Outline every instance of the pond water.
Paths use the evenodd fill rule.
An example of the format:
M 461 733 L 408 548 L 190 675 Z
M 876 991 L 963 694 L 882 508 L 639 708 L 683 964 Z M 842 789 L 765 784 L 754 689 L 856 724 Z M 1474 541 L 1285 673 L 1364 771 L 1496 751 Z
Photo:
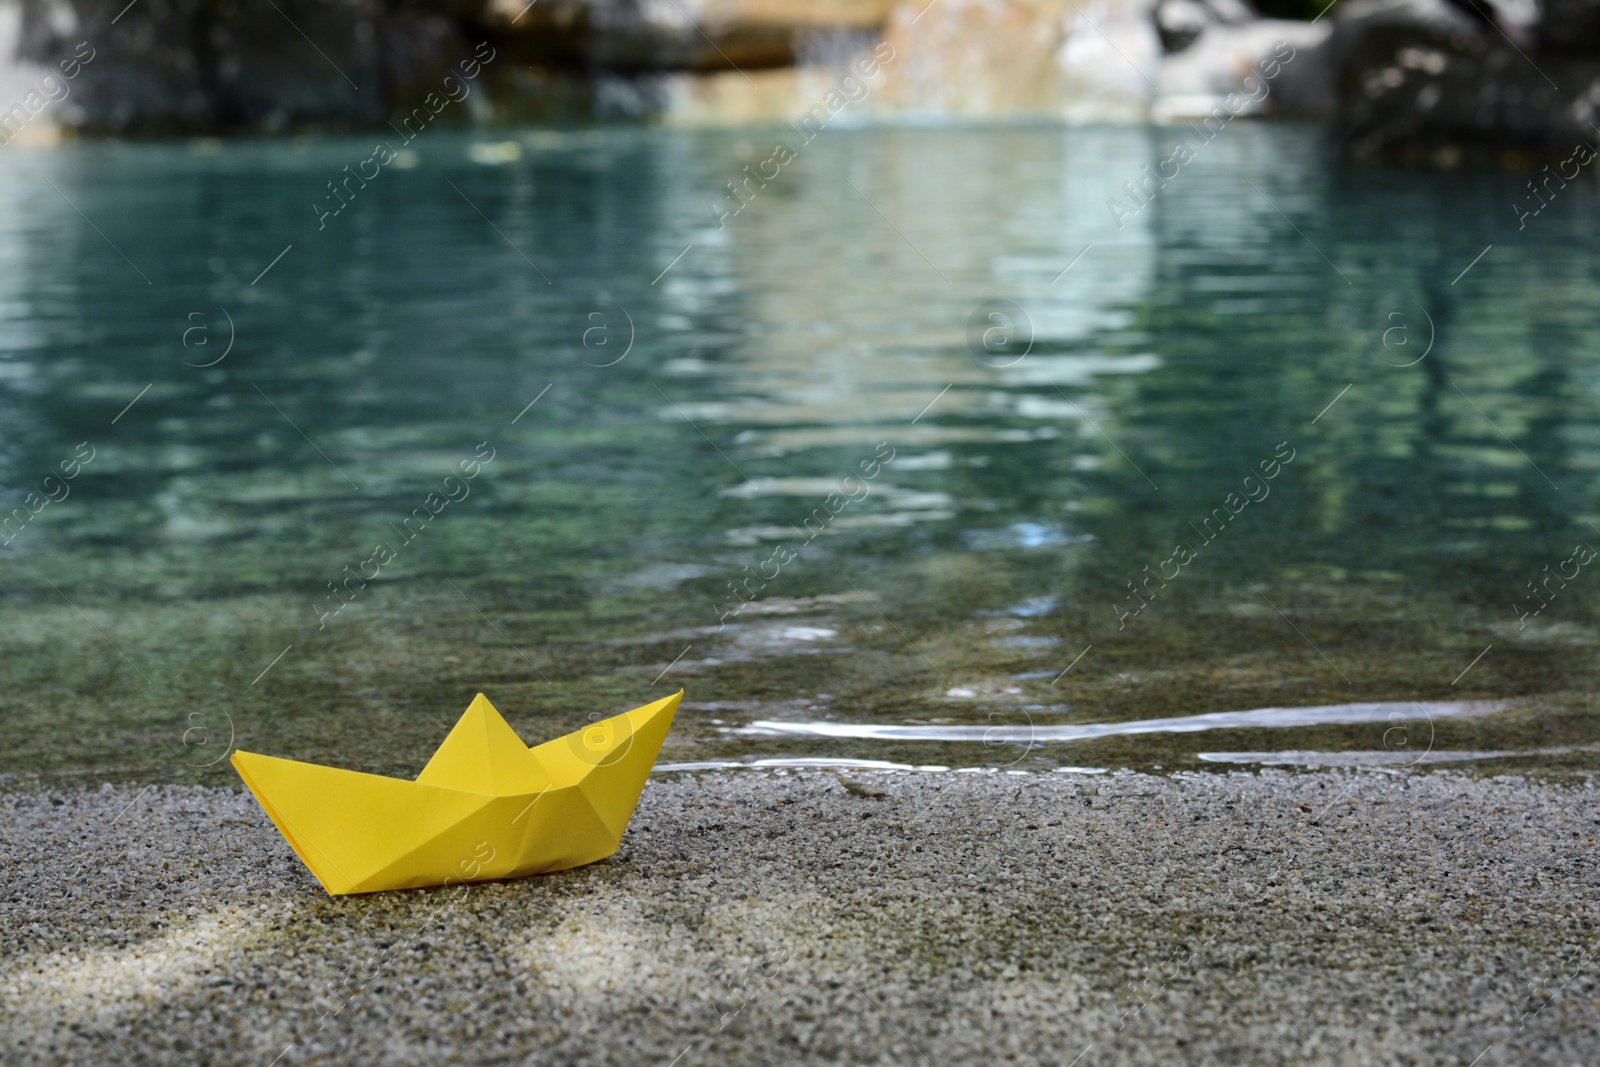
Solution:
M 381 166 L 369 138 L 87 145 L 0 153 L 0 498 L 13 512 L 0 553 L 0 771 L 11 780 L 232 780 L 226 746 L 410 776 L 479 689 L 531 743 L 675 690 L 687 691 L 659 773 L 700 766 L 874 765 L 1027 771 L 1412 764 L 1567 773 L 1597 766 L 1594 473 L 1600 465 L 1596 188 L 1574 185 L 1518 228 L 1525 173 L 1388 171 L 1347 166 L 1309 128 L 1232 127 L 1143 206 L 1123 186 L 1170 154 L 1174 132 L 1140 127 L 838 130 L 802 146 L 786 131 L 706 132 L 607 128 L 426 134 Z M 774 178 L 769 161 L 780 138 L 797 150 Z

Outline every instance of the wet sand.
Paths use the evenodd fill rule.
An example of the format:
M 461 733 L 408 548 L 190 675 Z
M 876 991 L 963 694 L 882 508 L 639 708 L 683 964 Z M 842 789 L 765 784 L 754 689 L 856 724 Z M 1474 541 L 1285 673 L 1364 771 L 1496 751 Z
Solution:
M 618 855 L 589 868 L 509 883 L 336 899 L 325 896 L 246 794 L 191 785 L 50 792 L 13 785 L 0 798 L 4 862 L 0 902 L 0 1037 L 6 1063 L 267 1063 L 918 1064 L 1577 1064 L 1600 1060 L 1595 787 L 1448 773 L 1278 772 L 1175 776 L 852 773 L 803 772 L 660 775 L 651 782 Z

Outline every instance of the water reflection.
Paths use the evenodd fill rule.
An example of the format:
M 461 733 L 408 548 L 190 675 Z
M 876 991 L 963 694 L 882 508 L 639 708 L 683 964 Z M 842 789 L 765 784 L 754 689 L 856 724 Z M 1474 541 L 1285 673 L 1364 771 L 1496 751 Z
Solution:
M 1214 730 L 1273 728 L 1280 729 L 1327 725 L 1421 722 L 1490 715 L 1505 708 L 1500 702 L 1386 702 L 1290 708 L 1271 708 L 1170 718 L 1143 719 L 1118 723 L 1092 723 L 1065 725 L 1028 724 L 1019 726 L 903 725 L 759 720 L 738 728 L 723 727 L 724 732 L 755 736 L 811 736 L 837 738 L 930 741 L 967 741 L 1029 745 L 1057 742 L 1074 742 L 1114 736 L 1165 733 L 1190 733 Z
M 1307 751 L 1263 752 L 1202 752 L 1196 754 L 1198 759 L 1210 763 L 1300 767 L 1311 769 L 1331 767 L 1356 768 L 1389 768 L 1428 764 L 1469 763 L 1487 761 L 1512 761 L 1549 760 L 1593 751 L 1593 746 L 1566 746 L 1532 750 L 1470 751 L 1466 750 L 1429 752 L 1419 756 L 1389 751 L 1351 751 L 1329 752 Z
M 668 684 L 690 691 L 664 759 L 679 764 L 822 760 L 1050 769 L 1057 756 L 1004 742 L 1008 730 L 1082 731 L 1074 758 L 1100 767 L 1195 765 L 1197 745 L 1164 721 L 1253 730 L 1237 708 L 1326 708 L 1325 717 L 1278 724 L 1295 751 L 1379 751 L 1388 721 L 1336 716 L 1337 707 L 1518 699 L 1495 715 L 1441 718 L 1439 749 L 1532 753 L 1593 741 L 1589 573 L 1567 578 L 1536 618 L 1513 609 L 1595 529 L 1596 379 L 1584 342 L 1596 327 L 1594 189 L 1562 198 L 1567 223 L 1518 234 L 1500 218 L 1515 175 L 1354 172 L 1326 159 L 1311 131 L 1239 126 L 1138 215 L 1117 225 L 1104 201 L 1162 149 L 1144 129 L 853 130 L 822 137 L 725 227 L 707 204 L 767 143 L 762 132 L 542 131 L 517 135 L 521 153 L 473 151 L 473 138 L 438 130 L 322 230 L 307 204 L 364 146 L 344 139 L 244 143 L 201 154 L 183 145 L 90 145 L 1 156 L 0 264 L 0 487 L 14 506 L 82 440 L 99 450 L 67 500 L 40 514 L 1 554 L 4 770 L 158 776 L 184 762 L 182 708 L 226 708 L 246 746 L 404 774 L 479 687 L 529 734 L 572 729 L 590 712 L 636 706 Z M 353 597 L 332 590 L 480 444 L 497 456 L 471 489 Z M 973 313 L 1005 305 L 1027 329 L 1026 356 L 974 350 Z M 182 342 L 196 315 L 238 332 L 234 351 L 207 369 Z M 1264 495 L 1243 506 L 1263 462 L 1292 453 Z M 316 609 L 330 594 L 349 601 L 325 626 Z

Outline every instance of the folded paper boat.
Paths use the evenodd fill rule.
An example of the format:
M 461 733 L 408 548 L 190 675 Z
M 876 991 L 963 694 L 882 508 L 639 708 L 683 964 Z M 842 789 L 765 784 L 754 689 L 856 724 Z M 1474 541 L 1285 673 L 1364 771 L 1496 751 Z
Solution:
M 480 692 L 414 782 L 239 751 L 231 762 L 278 829 L 329 894 L 339 895 L 509 878 L 568 869 L 600 860 L 616 852 L 683 693 L 671 696 L 529 749 Z

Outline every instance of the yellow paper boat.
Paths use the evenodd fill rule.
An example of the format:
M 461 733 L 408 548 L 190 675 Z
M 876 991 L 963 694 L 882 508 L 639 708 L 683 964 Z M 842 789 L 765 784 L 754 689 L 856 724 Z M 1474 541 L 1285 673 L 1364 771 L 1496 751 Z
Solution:
M 683 693 L 671 696 L 529 749 L 480 692 L 414 782 L 240 751 L 231 756 L 234 767 L 284 837 L 329 894 L 339 895 L 509 878 L 568 869 L 603 859 L 616 852 Z

